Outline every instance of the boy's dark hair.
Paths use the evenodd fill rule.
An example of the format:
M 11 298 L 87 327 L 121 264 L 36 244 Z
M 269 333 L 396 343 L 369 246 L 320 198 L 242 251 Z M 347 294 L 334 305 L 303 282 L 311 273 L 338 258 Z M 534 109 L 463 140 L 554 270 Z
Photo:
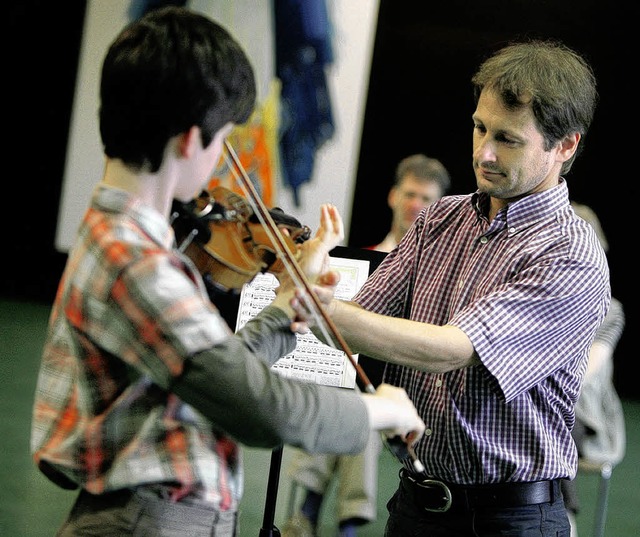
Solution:
M 533 40 L 525 42 L 510 44 L 497 52 L 483 63 L 472 79 L 476 103 L 482 90 L 486 88 L 497 93 L 507 107 L 512 109 L 530 105 L 537 123 L 545 140 L 545 149 L 549 150 L 567 135 L 576 132 L 581 133 L 581 141 L 573 157 L 564 163 L 560 173 L 567 173 L 576 157 L 583 149 L 585 137 L 592 121 L 598 97 L 595 77 L 591 67 L 583 57 L 563 44 L 552 40 Z
M 170 138 L 196 126 L 201 129 L 203 146 L 208 146 L 216 132 L 229 122 L 240 124 L 248 119 L 255 105 L 256 88 L 253 70 L 243 50 L 228 32 L 210 19 L 181 7 L 172 6 L 155 10 L 128 25 L 112 43 L 103 62 L 100 89 L 100 130 L 104 151 L 108 157 L 121 159 L 125 164 L 137 170 L 147 168 L 152 172 L 157 172 L 161 165 L 166 144 Z

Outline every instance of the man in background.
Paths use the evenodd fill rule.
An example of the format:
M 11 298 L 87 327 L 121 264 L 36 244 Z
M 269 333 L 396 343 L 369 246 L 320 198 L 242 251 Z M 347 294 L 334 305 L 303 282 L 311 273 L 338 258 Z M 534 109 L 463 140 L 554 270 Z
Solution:
M 392 221 L 390 231 L 381 243 L 369 248 L 388 253 L 398 244 L 422 209 L 442 197 L 448 190 L 450 186 L 450 176 L 447 170 L 440 161 L 422 154 L 415 154 L 402 159 L 396 169 L 394 182 L 388 194 L 387 200 L 392 213 Z
M 364 451 L 356 455 L 313 455 L 301 450 L 297 450 L 287 474 L 292 478 L 294 495 L 297 487 L 302 487 L 305 492 L 303 503 L 299 511 L 292 516 L 283 529 L 283 537 L 311 537 L 315 535 L 324 497 L 333 479 L 337 479 L 337 514 L 340 537 L 353 537 L 357 535 L 357 527 L 375 520 L 377 512 L 377 491 L 378 459 L 380 452 L 381 442 L 378 434 L 373 433 Z M 442 197 L 450 187 L 450 174 L 440 161 L 422 154 L 414 154 L 401 160 L 396 168 L 394 179 L 387 198 L 392 214 L 391 228 L 382 242 L 367 249 L 389 252 L 398 244 L 421 210 Z M 373 361 L 365 357 L 360 357 L 360 362 L 366 371 L 381 367 L 382 362 Z

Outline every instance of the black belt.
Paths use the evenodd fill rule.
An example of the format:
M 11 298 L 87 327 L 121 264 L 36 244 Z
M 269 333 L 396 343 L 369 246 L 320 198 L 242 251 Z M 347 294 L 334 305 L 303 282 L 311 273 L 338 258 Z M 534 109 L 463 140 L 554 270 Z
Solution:
M 401 488 L 418 508 L 431 512 L 445 512 L 451 510 L 467 510 L 475 508 L 504 508 L 553 502 L 560 494 L 560 480 L 554 480 L 514 483 L 504 483 L 484 485 L 455 485 L 432 479 L 423 479 L 413 476 L 405 469 L 400 469 Z

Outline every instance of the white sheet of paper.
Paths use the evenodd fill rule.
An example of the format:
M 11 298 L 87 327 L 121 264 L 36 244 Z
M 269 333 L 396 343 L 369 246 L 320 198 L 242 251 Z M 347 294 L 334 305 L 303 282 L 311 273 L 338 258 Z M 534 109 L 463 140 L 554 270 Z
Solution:
M 281 358 L 271 369 L 288 378 L 294 378 L 318 384 L 351 388 L 355 387 L 356 372 L 344 351 L 324 344 L 310 332 L 306 334 L 297 334 L 297 345 L 293 352 Z M 273 300 L 278 281 L 271 273 L 257 275 L 250 283 L 244 285 L 241 293 L 236 326 L 240 328 Z M 365 282 L 369 273 L 369 261 L 345 258 L 330 257 L 331 268 L 340 273 L 340 281 L 336 289 L 335 297 L 342 300 L 350 300 Z M 352 356 L 357 363 L 358 355 Z

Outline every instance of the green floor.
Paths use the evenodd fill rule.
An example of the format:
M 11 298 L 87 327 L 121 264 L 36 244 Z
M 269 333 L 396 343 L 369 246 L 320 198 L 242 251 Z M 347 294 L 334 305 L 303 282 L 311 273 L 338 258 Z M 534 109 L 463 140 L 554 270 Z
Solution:
M 0 468 L 0 537 L 52 537 L 74 499 L 75 493 L 58 489 L 36 471 L 29 456 L 29 434 L 32 397 L 49 305 L 0 300 L 0 343 L 4 356 L 0 364 L 0 391 L 2 398 L 0 421 L 2 462 Z M 640 537 L 640 401 L 623 401 L 627 425 L 627 451 L 624 461 L 614 469 L 610 484 L 606 537 Z M 240 515 L 240 537 L 277 535 L 276 531 L 263 525 L 267 496 L 267 484 L 272 461 L 272 451 L 245 449 L 245 492 Z M 385 451 L 380 458 L 378 520 L 360 529 L 359 537 L 381 537 L 383 532 L 385 518 L 385 503 L 396 488 L 398 463 Z M 581 537 L 591 537 L 599 482 L 596 475 L 580 474 L 578 478 L 583 510 L 577 519 Z M 286 477 L 286 468 L 292 451 L 285 447 L 281 462 L 280 481 L 276 495 L 275 526 L 282 529 L 289 509 L 290 485 Z M 332 516 L 334 497 L 330 493 L 322 514 L 319 537 L 332 537 L 336 535 L 336 522 Z

